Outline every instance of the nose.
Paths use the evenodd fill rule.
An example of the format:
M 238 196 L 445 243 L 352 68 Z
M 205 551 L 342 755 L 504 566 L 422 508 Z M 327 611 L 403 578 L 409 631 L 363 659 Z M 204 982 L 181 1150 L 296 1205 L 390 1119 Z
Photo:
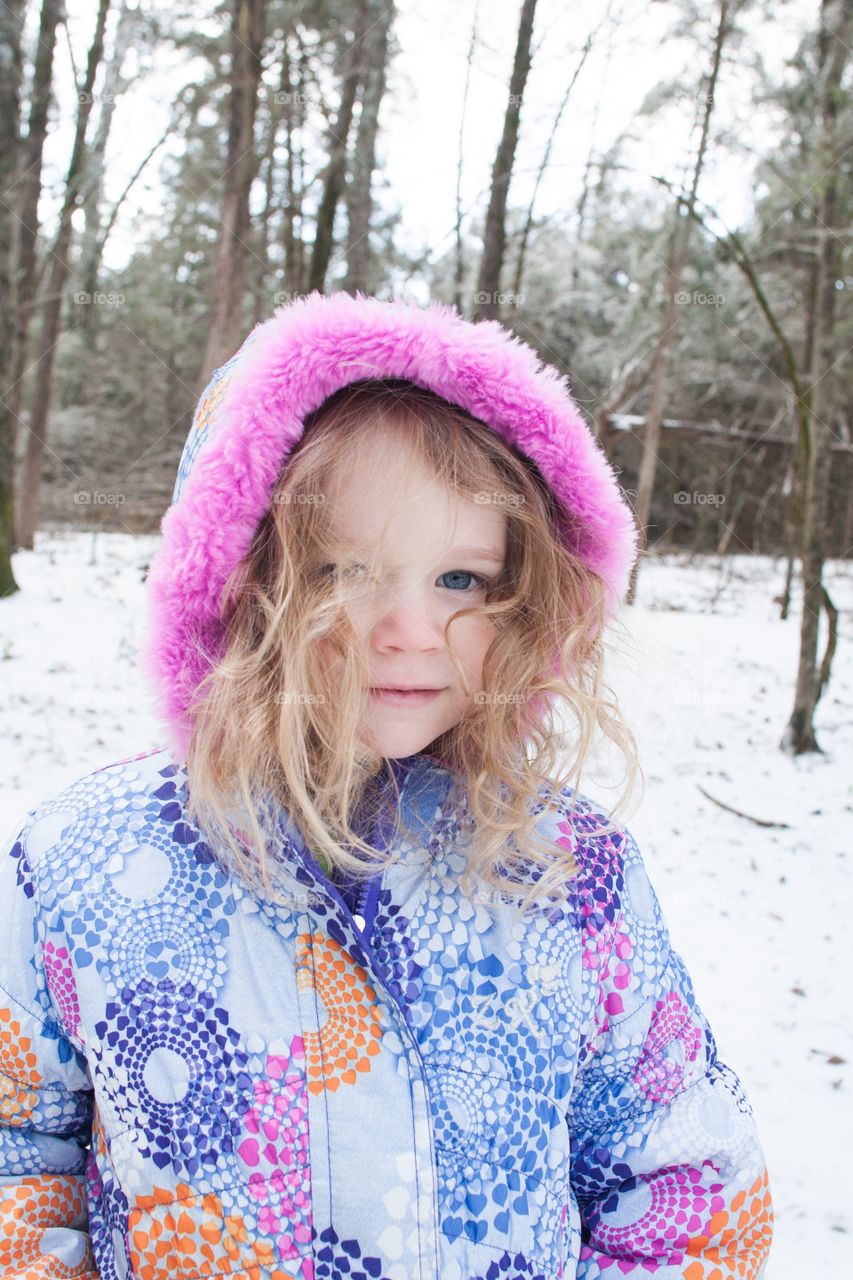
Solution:
M 444 647 L 444 618 L 433 604 L 429 604 L 422 589 L 414 586 L 409 589 L 398 586 L 389 590 L 387 597 L 379 607 L 371 628 L 371 642 L 377 650 L 411 649 L 428 652 Z

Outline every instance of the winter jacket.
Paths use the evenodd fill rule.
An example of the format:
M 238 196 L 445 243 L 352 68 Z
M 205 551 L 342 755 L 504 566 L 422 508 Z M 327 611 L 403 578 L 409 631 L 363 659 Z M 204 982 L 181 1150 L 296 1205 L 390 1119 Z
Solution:
M 356 899 L 328 880 L 284 811 L 278 812 L 272 863 L 278 895 L 247 886 L 189 818 L 186 764 L 187 698 L 202 661 L 190 635 L 204 635 L 215 657 L 215 588 L 240 556 L 289 445 L 292 421 L 335 389 L 327 370 L 336 352 L 340 385 L 380 370 L 422 381 L 519 441 L 577 513 L 564 532 L 620 598 L 634 545 L 614 478 L 555 376 L 497 325 L 468 325 L 444 310 L 312 295 L 256 329 L 230 365 L 218 370 L 197 411 L 151 580 L 153 622 L 146 662 L 167 721 L 169 744 L 91 772 L 31 809 L 0 852 L 2 1107 L 0 1131 L 1 1276 L 177 1278 L 467 1280 L 761 1277 L 773 1225 L 770 1191 L 753 1114 L 736 1074 L 721 1061 L 629 830 L 600 833 L 609 815 L 586 796 L 543 790 L 533 810 L 539 834 L 573 855 L 580 869 L 562 906 L 544 905 L 525 921 L 502 896 L 464 895 L 460 833 L 468 802 L 459 778 L 423 752 L 396 763 L 411 839 L 397 837 L 395 856 Z M 218 501 L 220 537 L 208 537 Z

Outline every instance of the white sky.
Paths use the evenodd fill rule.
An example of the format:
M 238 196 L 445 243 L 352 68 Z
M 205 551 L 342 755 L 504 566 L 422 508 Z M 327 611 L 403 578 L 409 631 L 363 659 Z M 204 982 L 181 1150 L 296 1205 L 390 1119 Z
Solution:
M 582 71 L 562 120 L 536 204 L 536 214 L 559 216 L 575 206 L 598 107 L 594 144 L 599 152 L 633 124 L 635 139 L 624 156 L 639 172 L 636 183 L 649 190 L 646 171 L 676 179 L 686 154 L 696 104 L 687 97 L 655 118 L 636 116 L 646 93 L 661 79 L 680 77 L 697 86 L 707 66 L 718 4 L 702 5 L 704 42 L 666 39 L 677 14 L 675 5 L 644 0 L 612 0 L 610 12 L 621 15 L 608 60 L 604 28 Z M 467 53 L 476 0 L 399 0 L 395 32 L 400 45 L 383 108 L 380 153 L 389 187 L 380 196 L 384 206 L 402 209 L 401 245 L 415 252 L 427 245 L 437 257 L 452 244 L 458 139 Z M 717 208 L 729 225 L 737 224 L 749 209 L 754 156 L 771 145 L 780 121 L 749 106 L 750 64 L 758 49 L 770 72 L 780 74 L 801 33 L 815 26 L 819 0 L 792 0 L 775 5 L 772 21 L 755 14 L 738 20 L 748 37 L 728 53 L 717 95 L 715 122 L 734 131 L 745 154 L 712 157 L 704 173 L 699 196 Z M 579 0 L 568 10 L 563 0 L 539 0 L 534 31 L 535 57 L 522 107 L 521 134 L 510 198 L 525 208 L 556 111 L 588 32 L 598 26 L 607 10 L 605 0 Z M 492 162 L 502 124 L 520 5 L 519 0 L 479 0 L 479 45 L 472 74 L 464 143 L 463 210 L 484 214 Z M 150 146 L 164 131 L 175 92 L 204 69 L 166 50 L 158 52 L 156 73 L 138 76 L 116 107 L 108 156 L 107 198 L 115 199 Z M 176 148 L 177 137 L 157 153 L 125 204 L 104 256 L 107 266 L 119 270 L 164 205 L 157 171 L 165 155 Z M 60 33 L 56 63 L 60 108 L 52 114 L 46 155 L 48 191 L 40 214 L 52 220 L 70 151 L 75 105 L 67 41 Z M 84 66 L 96 14 L 95 0 L 68 0 L 70 36 L 78 69 Z M 150 0 L 150 8 L 167 16 L 170 0 Z M 27 30 L 32 39 L 38 14 L 31 4 Z M 112 12 L 108 40 L 117 14 Z

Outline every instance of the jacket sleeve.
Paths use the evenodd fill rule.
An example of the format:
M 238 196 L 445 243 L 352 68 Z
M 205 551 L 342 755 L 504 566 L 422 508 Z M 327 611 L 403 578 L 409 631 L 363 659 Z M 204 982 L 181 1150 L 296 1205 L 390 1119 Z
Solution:
M 58 993 L 67 1005 L 71 997 L 62 984 L 61 955 L 48 943 L 46 953 L 32 869 L 27 854 L 27 839 L 36 821 L 37 809 L 29 813 L 20 832 L 0 845 L 0 1124 L 0 1274 L 7 1280 L 46 1280 L 69 1277 L 98 1280 L 87 1227 L 86 1161 L 92 1130 L 92 1093 L 84 1059 L 67 1034 L 54 1001 Z M 48 986 L 48 968 L 54 990 Z
M 634 838 L 624 828 L 611 839 L 617 851 L 607 889 L 602 893 L 600 875 L 589 879 L 584 912 L 587 923 L 583 964 L 597 976 L 592 1023 L 570 1100 L 571 1179 L 580 1214 L 581 1246 L 577 1280 L 640 1280 L 721 1280 L 726 1275 L 756 1280 L 764 1275 L 772 1234 L 772 1207 L 767 1172 L 750 1105 L 736 1074 L 718 1059 L 714 1037 L 697 1004 L 689 976 L 680 957 L 671 948 L 666 926 Z

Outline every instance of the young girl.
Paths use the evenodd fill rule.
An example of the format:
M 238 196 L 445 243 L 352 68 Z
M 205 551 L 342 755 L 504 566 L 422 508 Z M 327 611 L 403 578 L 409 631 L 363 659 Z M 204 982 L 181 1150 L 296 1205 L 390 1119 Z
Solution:
M 578 788 L 599 729 L 637 770 L 632 737 L 602 686 L 602 658 L 636 551 L 635 524 L 612 471 L 556 372 L 497 323 L 466 323 L 448 308 L 315 293 L 277 311 L 214 376 L 198 406 L 148 582 L 151 626 L 141 653 L 168 732 L 168 745 L 100 768 L 30 811 L 2 856 L 0 1019 L 3 1079 L 1 1274 L 20 1277 L 468 1280 L 646 1277 L 704 1280 L 763 1276 L 771 1237 L 770 1191 L 752 1113 L 736 1074 L 721 1062 L 630 832 Z

